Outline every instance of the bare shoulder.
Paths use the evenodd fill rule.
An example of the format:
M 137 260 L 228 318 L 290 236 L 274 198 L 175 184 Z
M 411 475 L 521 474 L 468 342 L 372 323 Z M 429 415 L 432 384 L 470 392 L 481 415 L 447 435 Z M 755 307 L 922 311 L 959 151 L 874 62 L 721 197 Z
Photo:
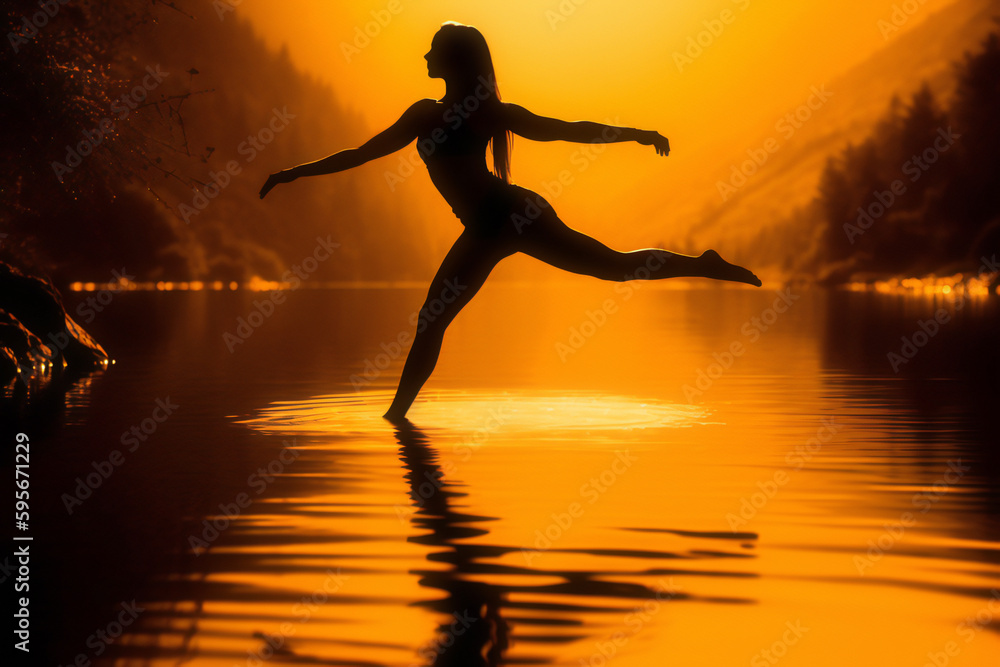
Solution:
M 502 123 L 510 130 L 516 133 L 523 132 L 525 127 L 530 125 L 535 116 L 524 107 L 514 103 L 504 101 L 501 105 L 501 111 Z
M 562 127 L 562 122 L 552 118 L 538 115 L 519 105 L 510 103 L 504 103 L 504 121 L 507 127 L 514 133 L 529 139 L 538 140 L 551 140 L 554 138 L 547 135 Z
M 439 104 L 436 100 L 430 98 L 426 98 L 417 101 L 408 107 L 400 119 L 400 123 L 404 125 L 412 131 L 419 132 L 428 126 L 428 124 L 433 122 L 434 118 L 439 113 L 437 111 Z
M 524 127 L 529 126 L 534 127 L 540 122 L 552 120 L 544 116 L 535 113 L 520 105 L 512 103 L 503 103 L 503 112 L 505 120 L 511 127 Z
M 509 102 L 502 102 L 502 107 L 504 115 L 508 118 L 513 118 L 522 117 L 532 114 L 527 109 L 520 105 Z
M 440 104 L 439 101 L 432 98 L 423 98 L 413 103 L 409 108 L 409 110 L 419 111 L 423 111 L 435 109 Z
M 420 120 L 425 119 L 435 113 L 439 105 L 438 101 L 431 98 L 424 98 L 413 103 L 404 114 L 404 117 L 409 117 L 414 120 Z

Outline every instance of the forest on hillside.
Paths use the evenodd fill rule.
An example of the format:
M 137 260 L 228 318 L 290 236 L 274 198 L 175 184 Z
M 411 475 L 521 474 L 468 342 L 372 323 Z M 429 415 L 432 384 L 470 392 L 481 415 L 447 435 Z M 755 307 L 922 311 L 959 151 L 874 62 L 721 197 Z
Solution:
M 975 55 L 969 55 L 956 67 L 957 87 L 955 96 L 945 107 L 924 87 L 905 104 L 895 98 L 869 138 L 829 160 L 819 186 L 818 206 L 823 233 L 820 258 L 832 272 L 921 275 L 943 269 L 974 269 L 982 256 L 997 252 L 1000 241 L 1000 129 L 996 120 L 1000 115 L 1000 38 L 993 32 Z
M 811 203 L 793 212 L 783 223 L 760 233 L 752 242 L 762 261 L 774 262 L 791 275 L 833 284 L 898 276 L 947 275 L 978 272 L 983 257 L 989 258 L 1000 250 L 1000 134 L 996 120 L 1000 115 L 1000 37 L 994 32 L 954 63 L 955 93 L 947 99 L 938 99 L 926 85 L 907 99 L 891 98 L 871 133 L 828 158 Z
M 72 280 L 106 281 L 123 268 L 138 280 L 276 279 L 313 252 L 319 237 L 340 245 L 332 261 L 322 263 L 311 277 L 320 280 L 422 277 L 433 265 L 435 252 L 417 231 L 422 222 L 404 193 L 391 193 L 375 169 L 329 176 L 320 187 L 300 187 L 293 196 L 261 202 L 257 193 L 268 173 L 358 144 L 370 135 L 361 118 L 347 109 L 331 88 L 296 70 L 285 53 L 271 53 L 238 11 L 219 14 L 209 0 L 52 3 L 46 11 L 36 2 L 16 0 L 3 9 L 5 48 L 0 50 L 0 85 L 5 121 L 0 127 L 0 260 L 52 278 L 60 285 Z M 377 254 L 369 250 L 392 238 Z

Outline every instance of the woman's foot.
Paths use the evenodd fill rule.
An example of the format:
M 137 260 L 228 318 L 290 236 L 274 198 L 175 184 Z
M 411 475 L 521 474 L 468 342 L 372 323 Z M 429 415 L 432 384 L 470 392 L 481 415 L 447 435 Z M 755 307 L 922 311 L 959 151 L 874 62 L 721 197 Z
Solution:
M 762 283 L 756 275 L 747 269 L 730 263 L 724 260 L 715 250 L 709 249 L 702 253 L 699 260 L 704 277 L 715 279 L 744 283 L 759 287 Z
M 383 418 L 395 425 L 401 425 L 409 422 L 405 415 L 405 411 L 401 411 L 392 407 L 382 416 Z

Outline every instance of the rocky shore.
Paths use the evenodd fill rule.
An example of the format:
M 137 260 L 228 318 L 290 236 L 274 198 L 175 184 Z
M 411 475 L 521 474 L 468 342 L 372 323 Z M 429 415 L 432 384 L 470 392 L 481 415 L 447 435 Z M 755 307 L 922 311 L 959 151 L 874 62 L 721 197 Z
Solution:
M 9 395 L 17 386 L 28 387 L 42 383 L 68 372 L 86 372 L 106 367 L 109 362 L 109 356 L 102 346 L 68 314 L 59 293 L 52 284 L 40 278 L 26 274 L 0 261 L 0 386 L 4 395 Z

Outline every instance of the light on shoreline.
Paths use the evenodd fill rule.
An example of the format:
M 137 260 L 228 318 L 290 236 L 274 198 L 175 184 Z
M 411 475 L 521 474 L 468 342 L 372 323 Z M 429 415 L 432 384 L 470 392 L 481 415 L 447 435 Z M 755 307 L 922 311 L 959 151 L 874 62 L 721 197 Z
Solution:
M 996 278 L 996 274 L 985 274 L 977 276 L 967 276 L 960 273 L 951 276 L 915 278 L 895 278 L 870 282 L 857 281 L 846 284 L 845 289 L 858 292 L 874 292 L 882 294 L 927 296 L 946 295 L 961 295 L 967 297 L 981 297 L 990 295 L 990 285 Z M 1000 294 L 999 286 L 996 294 Z

